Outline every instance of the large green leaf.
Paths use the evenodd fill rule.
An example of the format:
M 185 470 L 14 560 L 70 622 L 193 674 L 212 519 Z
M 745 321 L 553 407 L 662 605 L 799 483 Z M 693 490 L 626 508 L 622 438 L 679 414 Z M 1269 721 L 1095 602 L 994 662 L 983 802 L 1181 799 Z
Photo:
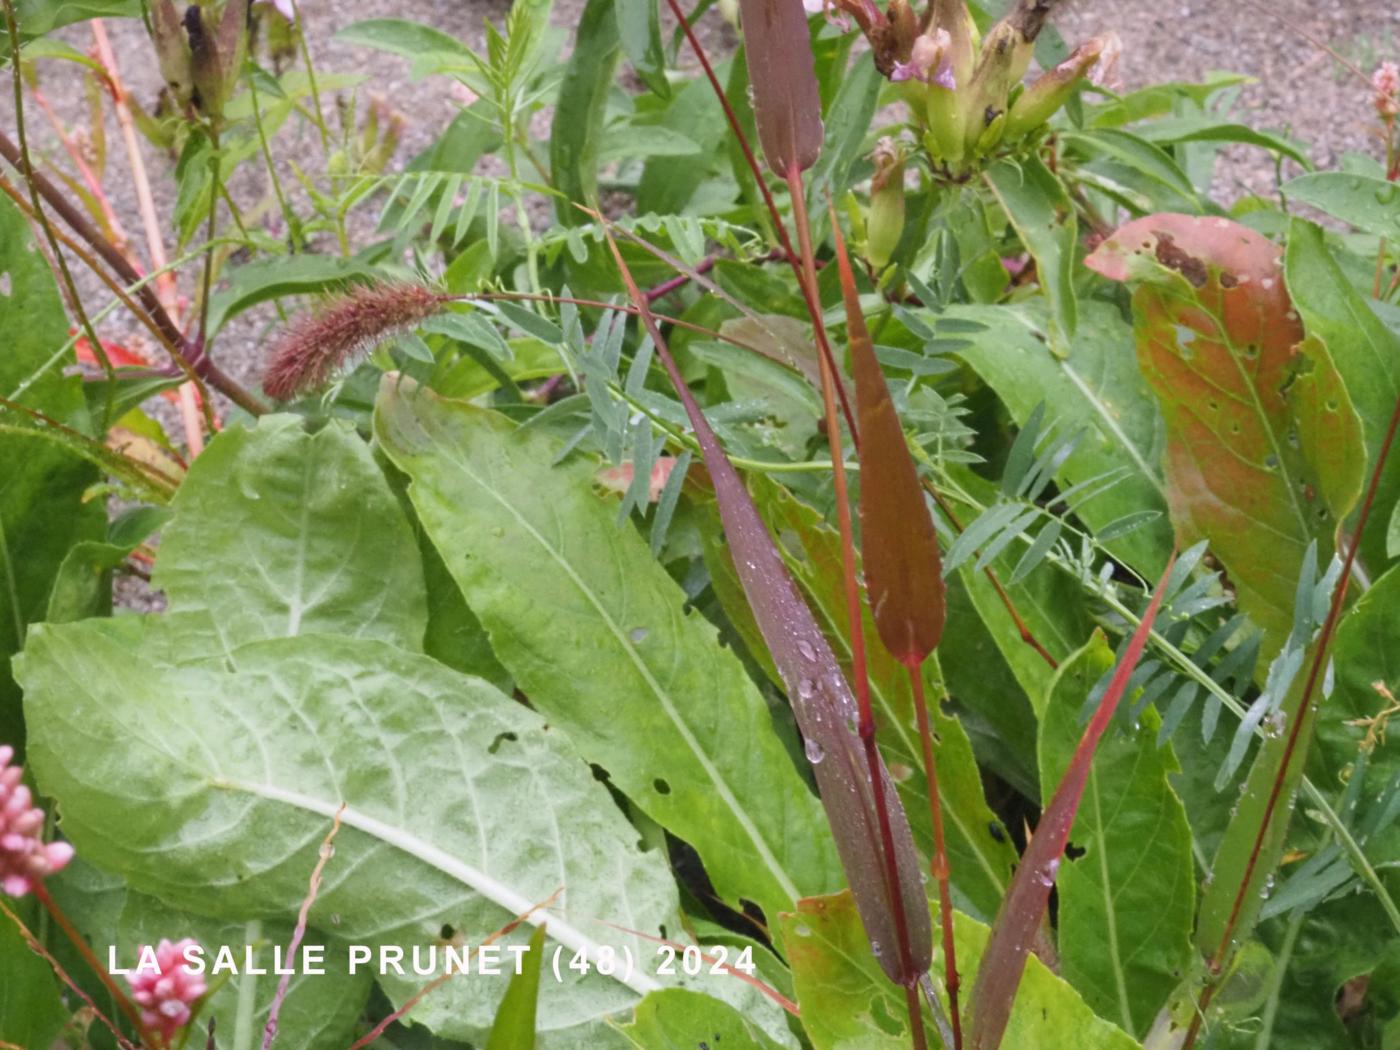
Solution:
M 737 658 L 718 644 L 715 630 L 684 607 L 683 592 L 651 557 L 644 540 L 592 491 L 593 466 L 582 460 L 551 468 L 559 449 L 546 436 L 516 430 L 503 416 L 438 396 L 392 376 L 382 385 L 375 418 L 378 437 L 391 459 L 413 479 L 409 491 L 421 520 L 490 636 L 494 650 L 534 706 L 565 730 L 586 758 L 605 767 L 614 783 L 654 819 L 697 849 L 722 899 L 754 901 L 772 918 L 800 896 L 840 885 L 840 870 L 823 814 L 775 736 L 765 704 Z
M 868 952 L 856 910 L 847 893 L 801 901 L 798 911 L 781 917 L 805 1030 L 816 1050 L 909 1050 L 907 1010 L 900 990 L 888 982 Z M 1033 956 L 1029 960 L 1002 1044 L 1005 1048 L 1034 1048 L 1038 1050 L 1131 1050 L 1139 1045 L 1120 1029 L 1096 1016 L 1075 991 Z M 956 952 L 964 982 L 975 973 L 990 932 L 986 926 L 958 913 L 955 922 Z M 941 961 L 935 959 L 933 972 L 941 972 Z
M 44 617 L 52 584 L 70 548 L 79 541 L 101 539 L 106 517 L 101 500 L 83 501 L 84 490 L 98 478 L 95 469 L 57 445 L 14 432 L 0 434 L 0 740 L 22 745 L 18 692 L 11 677 L 8 658 L 22 647 L 27 626 Z M 38 251 L 28 222 L 8 199 L 0 199 L 0 396 L 23 403 L 78 429 L 88 430 L 81 380 L 63 373 L 64 360 L 55 356 L 68 339 L 68 322 L 46 257 Z M 0 422 L 10 413 L 0 408 Z
M 250 641 L 320 632 L 386 640 L 411 651 L 421 651 L 427 619 L 423 575 L 414 536 L 392 492 L 364 443 L 345 424 L 333 423 L 311 436 L 296 416 L 264 416 L 254 428 L 234 427 L 223 431 L 195 461 L 173 504 L 175 516 L 165 530 L 152 582 L 165 590 L 172 610 L 210 613 L 228 647 Z
M 620 1030 L 638 1050 L 694 1050 L 698 1047 L 707 1047 L 711 1050 L 775 1050 L 780 1045 L 768 1037 L 761 1028 L 726 1004 L 709 997 L 681 989 L 669 989 L 649 995 L 636 1009 L 636 1021 Z
M 1313 172 L 1293 179 L 1282 188 L 1288 199 L 1313 206 L 1364 231 L 1393 240 L 1400 238 L 1400 185 L 1377 177 L 1345 172 Z
M 1037 279 L 1048 301 L 1057 328 L 1055 343 L 1059 345 L 1073 339 L 1078 323 L 1078 311 L 1073 281 L 1077 233 L 1076 211 L 1062 183 L 1035 154 L 1020 159 L 999 161 L 987 170 L 985 178 L 1036 263 Z
M 1111 487 L 1077 505 L 1077 514 L 1095 530 L 1135 512 L 1161 510 L 1162 517 L 1108 544 L 1109 549 L 1149 578 L 1160 572 L 1173 545 L 1160 466 L 1164 441 L 1161 419 L 1131 352 L 1131 332 L 1113 306 L 1088 300 L 1079 305 L 1083 323 L 1064 354 L 1052 350 L 1043 311 L 1030 307 L 950 307 L 948 317 L 980 322 L 986 329 L 966 336 L 968 344 L 959 353 L 998 395 L 1019 424 L 1024 424 L 1039 403 L 1046 403 L 1047 421 L 1058 421 L 1062 433 L 1087 432 L 1055 477 L 1062 488 L 1101 477 Z
M 1273 655 L 1291 627 L 1297 581 L 1307 547 L 1316 540 L 1324 563 L 1332 548 L 1334 533 L 1359 496 L 1365 458 L 1360 422 L 1325 345 L 1306 337 L 1284 286 L 1279 249 L 1257 233 L 1226 219 L 1160 214 L 1136 220 L 1119 229 L 1094 252 L 1087 264 L 1111 279 L 1131 283 L 1139 363 L 1160 404 L 1167 427 L 1167 482 L 1172 518 L 1183 546 L 1205 536 L 1231 576 L 1241 606 L 1266 632 L 1265 652 Z
M 1350 282 L 1326 246 L 1322 229 L 1296 217 L 1291 223 L 1286 258 L 1286 274 L 1290 294 L 1308 333 L 1325 343 L 1361 419 L 1370 462 L 1375 463 L 1400 391 L 1400 335 L 1388 328 Z M 1377 521 L 1363 535 L 1360 557 L 1376 576 L 1387 562 L 1386 532 Z M 1376 496 L 1378 510 L 1393 507 L 1400 496 L 1400 456 L 1389 457 Z
M 1169 743 L 1159 749 L 1155 738 L 1161 721 L 1150 705 L 1137 724 L 1111 729 L 1097 749 L 1070 840 L 1082 853 L 1061 863 L 1058 874 L 1058 945 L 1064 977 L 1082 993 L 1092 1009 L 1134 1034 L 1144 1034 L 1190 964 L 1194 895 L 1191 836 L 1183 807 L 1167 780 L 1178 768 Z M 1082 732 L 1080 713 L 1095 684 L 1114 666 L 1115 656 L 1099 633 L 1060 669 L 1041 719 L 1040 772 L 1043 797 L 1049 797 L 1067 768 Z
M 597 202 L 598 149 L 602 134 L 607 99 L 621 54 L 618 21 L 614 14 L 612 0 L 589 0 L 579 18 L 574 39 L 574 49 L 563 77 L 549 139 L 550 169 L 554 187 L 563 195 L 556 208 L 557 220 L 564 225 L 576 225 L 588 220 L 574 205 L 594 206 Z
M 209 629 L 201 616 L 174 614 L 37 627 L 21 667 L 32 726 L 31 763 L 44 791 L 58 800 L 63 829 L 88 861 L 125 876 L 130 886 L 179 907 L 235 922 L 294 915 L 321 842 L 342 805 L 342 825 L 311 922 L 349 943 L 428 946 L 447 938 L 471 945 L 559 893 L 547 910 L 535 913 L 555 944 L 599 958 L 600 945 L 629 949 L 638 964 L 627 974 L 577 976 L 561 964 L 562 982 L 546 981 L 539 1003 L 540 1029 L 566 1038 L 560 1045 L 610 1045 L 599 1021 L 654 989 L 653 944 L 604 923 L 661 936 L 678 929 L 676 892 L 663 856 L 639 849 L 638 835 L 560 732 L 483 682 L 377 640 L 310 635 L 245 645 L 226 658 L 184 659 L 172 654 L 201 651 L 196 635 Z M 455 1038 L 477 1038 L 488 1030 L 507 981 L 477 976 L 448 982 L 409 1016 Z M 416 991 L 423 978 L 387 976 L 380 981 L 397 1002 Z M 713 987 L 753 1011 L 751 989 L 731 980 Z M 520 929 L 507 940 L 523 944 L 529 931 Z M 328 966 L 347 963 L 328 950 Z

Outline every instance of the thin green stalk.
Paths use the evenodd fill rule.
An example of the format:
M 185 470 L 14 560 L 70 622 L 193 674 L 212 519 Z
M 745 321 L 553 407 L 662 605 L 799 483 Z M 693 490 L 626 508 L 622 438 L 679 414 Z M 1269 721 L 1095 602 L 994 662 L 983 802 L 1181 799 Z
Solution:
M 206 243 L 211 245 L 214 239 L 219 197 L 218 189 L 221 184 L 220 138 L 218 121 L 215 117 L 209 121 L 209 133 L 211 141 L 210 173 L 211 179 L 210 201 L 206 235 Z M 211 246 L 204 260 L 197 345 L 201 352 L 207 353 L 207 326 L 215 251 Z
M 287 201 L 270 147 L 263 119 L 255 77 L 249 76 L 249 83 L 252 109 L 261 150 L 269 175 L 270 183 L 287 227 L 293 249 L 300 249 L 302 242 L 300 224 L 299 220 Z
M 294 17 L 294 25 L 299 49 L 306 68 L 308 83 L 312 97 L 313 121 L 319 132 L 324 153 L 329 157 L 330 151 L 330 140 L 329 131 L 325 123 L 319 90 L 312 58 L 306 38 L 303 15 L 297 0 L 291 0 Z

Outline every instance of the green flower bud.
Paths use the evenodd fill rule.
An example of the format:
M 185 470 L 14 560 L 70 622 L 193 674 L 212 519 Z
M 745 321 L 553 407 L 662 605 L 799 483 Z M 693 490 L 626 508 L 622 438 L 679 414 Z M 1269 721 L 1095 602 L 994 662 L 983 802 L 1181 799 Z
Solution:
M 1099 60 L 1109 42 L 1106 37 L 1096 37 L 1082 44 L 1064 61 L 1034 81 L 1011 106 L 1006 123 L 1006 137 L 1013 140 L 1023 137 L 1042 125 L 1063 106 L 1075 87 Z
M 872 268 L 878 271 L 888 265 L 902 235 L 905 222 L 904 158 L 891 140 L 881 139 L 874 153 L 875 173 L 872 178 L 871 199 L 866 229 L 865 255 Z

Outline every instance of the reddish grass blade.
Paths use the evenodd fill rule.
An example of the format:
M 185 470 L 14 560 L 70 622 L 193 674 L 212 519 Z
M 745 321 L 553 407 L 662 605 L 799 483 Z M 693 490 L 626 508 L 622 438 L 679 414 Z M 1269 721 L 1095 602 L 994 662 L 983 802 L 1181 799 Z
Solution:
M 859 710 L 833 652 L 785 568 L 780 555 L 749 494 L 689 390 L 641 293 L 605 225 L 615 262 L 691 422 L 713 484 L 734 563 L 756 621 L 787 688 L 799 727 L 808 742 L 808 753 L 847 878 L 875 955 L 888 976 L 911 991 L 931 960 L 931 931 L 917 855 L 907 820 L 884 765 L 877 759 L 878 780 L 870 775 L 862 742 L 857 732 Z M 903 912 L 914 974 L 902 974 L 893 949 L 902 941 L 896 918 Z M 886 876 L 881 826 L 888 826 L 898 880 L 893 888 Z M 884 804 L 876 810 L 876 791 Z
M 770 168 L 782 178 L 791 171 L 808 169 L 817 159 L 823 142 L 820 99 L 805 9 L 801 0 L 739 0 L 753 105 L 761 144 Z
M 833 211 L 833 233 L 846 313 L 851 365 L 856 387 L 857 420 L 863 439 L 858 455 L 862 467 L 860 501 L 863 565 L 876 628 L 885 647 L 905 666 L 917 666 L 938 646 L 945 620 L 945 595 L 938 542 L 912 457 L 862 314 L 850 261 Z
M 912 457 L 861 310 L 852 268 L 833 206 L 828 202 L 847 321 L 848 342 L 856 388 L 856 412 L 863 439 L 858 451 L 861 468 L 860 512 L 862 527 L 862 558 L 868 595 L 878 634 L 887 650 L 908 669 L 920 732 L 934 839 L 932 873 L 938 882 L 947 992 L 954 1048 L 961 1050 L 962 1043 L 950 881 L 931 728 L 920 667 L 940 641 L 947 609 L 937 538 Z M 873 717 L 869 723 L 873 740 Z
M 1043 918 L 1081 798 L 1097 745 L 1106 731 L 1140 659 L 1160 606 L 1176 558 L 1173 554 L 1156 587 L 1151 600 L 1077 748 L 1026 849 L 994 925 L 975 980 L 971 1000 L 970 1044 L 976 1050 L 995 1050 L 1001 1043 L 1025 966 L 1027 955 Z

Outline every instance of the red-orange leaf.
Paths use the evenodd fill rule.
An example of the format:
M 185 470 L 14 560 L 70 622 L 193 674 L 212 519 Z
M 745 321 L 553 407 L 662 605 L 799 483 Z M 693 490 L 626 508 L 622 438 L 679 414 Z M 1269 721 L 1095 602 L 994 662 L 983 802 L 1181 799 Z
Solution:
M 1282 642 L 1291 624 L 1297 581 L 1305 550 L 1316 539 L 1324 563 L 1332 548 L 1335 531 L 1359 496 L 1365 457 L 1359 420 L 1325 346 L 1306 338 L 1283 281 L 1278 247 L 1252 230 L 1226 219 L 1160 214 L 1136 220 L 1119 229 L 1085 261 L 1105 277 L 1134 284 L 1133 309 L 1139 364 L 1160 403 L 1167 430 L 1166 474 L 1171 515 L 1181 546 L 1206 536 L 1236 585 L 1240 606 L 1269 633 L 1272 649 Z
M 849 260 L 837 229 L 837 256 L 847 317 L 848 338 L 856 389 L 857 417 L 860 434 L 862 557 L 870 603 L 879 636 L 887 649 L 906 666 L 918 666 L 939 643 L 945 620 L 945 594 L 937 536 L 906 440 L 861 311 Z

